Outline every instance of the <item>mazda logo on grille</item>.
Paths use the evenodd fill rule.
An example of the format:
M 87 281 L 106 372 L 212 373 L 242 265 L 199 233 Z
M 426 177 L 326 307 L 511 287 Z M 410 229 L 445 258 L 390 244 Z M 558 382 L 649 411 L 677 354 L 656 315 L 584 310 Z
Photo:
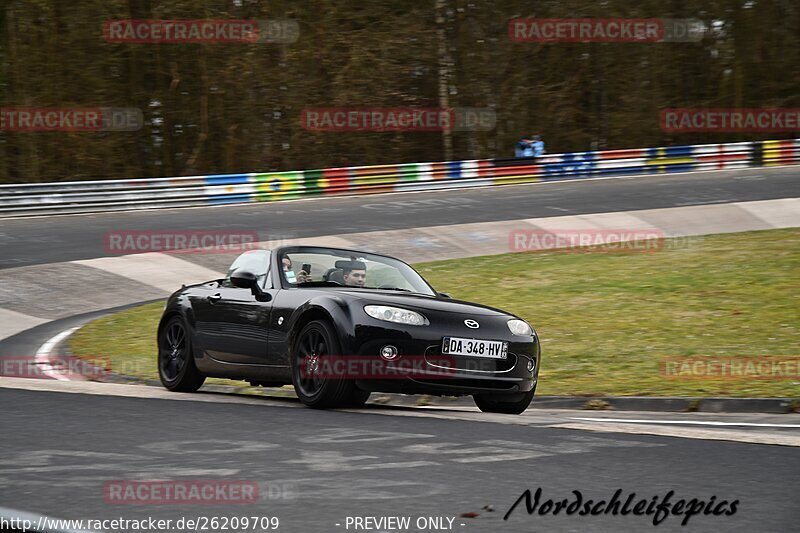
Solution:
M 476 320 L 468 319 L 464 321 L 464 322 L 467 327 L 474 329 L 479 328 L 479 324 Z

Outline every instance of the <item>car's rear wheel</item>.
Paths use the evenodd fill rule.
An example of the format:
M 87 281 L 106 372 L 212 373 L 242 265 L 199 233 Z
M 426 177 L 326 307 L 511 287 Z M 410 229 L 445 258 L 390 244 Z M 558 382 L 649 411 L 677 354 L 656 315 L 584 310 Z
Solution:
M 164 387 L 171 391 L 180 392 L 193 392 L 199 389 L 204 382 L 205 376 L 196 367 L 192 353 L 191 341 L 183 318 L 179 316 L 173 316 L 164 326 L 159 333 L 158 342 L 158 359 L 159 377 Z
M 535 386 L 534 389 L 519 396 L 515 395 L 511 401 L 501 395 L 484 395 L 478 394 L 472 396 L 477 406 L 482 412 L 510 414 L 521 414 L 528 408 L 535 394 Z
M 327 408 L 363 405 L 369 395 L 356 387 L 352 379 L 340 378 L 331 375 L 331 357 L 341 355 L 340 345 L 336 334 L 331 324 L 326 321 L 312 321 L 301 330 L 293 344 L 292 357 L 292 380 L 297 395 L 303 404 L 315 408 Z

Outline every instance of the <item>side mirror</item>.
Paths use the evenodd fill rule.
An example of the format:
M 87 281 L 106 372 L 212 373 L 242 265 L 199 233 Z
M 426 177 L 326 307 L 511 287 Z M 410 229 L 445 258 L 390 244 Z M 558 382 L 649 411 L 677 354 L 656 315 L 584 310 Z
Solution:
M 252 271 L 241 268 L 233 272 L 230 277 L 230 281 L 235 287 L 249 289 L 257 301 L 267 302 L 271 300 L 271 295 L 262 291 L 261 287 L 258 284 L 258 278 Z
M 230 279 L 231 283 L 236 287 L 250 289 L 257 287 L 257 276 L 253 272 L 243 269 L 238 269 L 232 273 Z
M 438 296 L 443 298 L 452 299 L 452 297 L 449 293 L 441 292 L 437 292 Z

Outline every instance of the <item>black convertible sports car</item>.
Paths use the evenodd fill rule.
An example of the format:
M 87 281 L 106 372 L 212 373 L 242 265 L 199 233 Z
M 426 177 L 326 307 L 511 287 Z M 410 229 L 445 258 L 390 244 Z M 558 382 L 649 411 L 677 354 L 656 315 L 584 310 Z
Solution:
M 196 391 L 208 376 L 250 381 L 252 385 L 273 386 L 293 385 L 301 402 L 312 407 L 362 406 L 372 391 L 441 395 L 471 395 L 482 411 L 519 414 L 528 407 L 536 390 L 541 352 L 537 335 L 527 322 L 497 309 L 452 299 L 449 295 L 435 291 L 412 267 L 396 259 L 367 252 L 323 247 L 291 246 L 268 250 L 254 250 L 243 253 L 232 263 L 226 278 L 186 287 L 170 295 L 158 329 L 158 366 L 162 384 L 171 391 Z

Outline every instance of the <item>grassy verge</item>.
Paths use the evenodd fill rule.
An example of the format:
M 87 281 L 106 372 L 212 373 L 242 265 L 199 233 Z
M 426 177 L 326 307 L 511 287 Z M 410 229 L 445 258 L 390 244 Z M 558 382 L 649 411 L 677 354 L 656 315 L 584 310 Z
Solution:
M 776 356 L 800 358 L 800 230 L 790 229 L 710 236 L 693 240 L 684 247 L 680 241 L 668 242 L 663 250 L 648 253 L 587 251 L 582 253 L 546 252 L 511 254 L 427 263 L 414 265 L 437 289 L 451 293 L 454 297 L 503 308 L 530 321 L 538 331 L 544 351 L 539 394 L 617 395 L 760 396 L 800 396 L 800 379 L 794 366 L 794 379 L 706 378 L 664 375 L 665 361 L 688 357 L 711 357 L 721 360 Z M 99 319 L 77 332 L 70 340 L 71 351 L 80 356 L 109 355 L 114 368 L 130 368 L 138 375 L 156 380 L 155 331 L 163 304 L 151 304 Z M 681 374 L 687 367 L 676 367 Z

